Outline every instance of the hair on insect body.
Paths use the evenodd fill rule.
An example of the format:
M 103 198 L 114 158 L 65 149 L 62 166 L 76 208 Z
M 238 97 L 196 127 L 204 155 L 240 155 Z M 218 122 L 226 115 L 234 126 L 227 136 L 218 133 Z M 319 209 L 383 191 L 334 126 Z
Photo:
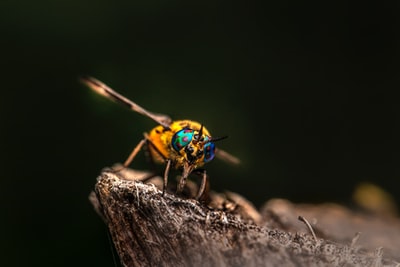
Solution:
M 149 118 L 159 124 L 147 133 L 144 133 L 144 138 L 137 144 L 123 164 L 123 167 L 128 167 L 143 147 L 147 147 L 151 160 L 160 163 L 166 163 L 163 179 L 163 195 L 165 193 L 168 181 L 168 175 L 171 168 L 180 170 L 182 174 L 176 189 L 177 194 L 182 193 L 186 184 L 189 175 L 193 172 L 199 173 L 202 178 L 196 199 L 201 199 L 205 191 L 208 176 L 205 170 L 200 167 L 218 157 L 230 163 L 237 164 L 240 162 L 238 158 L 215 146 L 215 142 L 219 141 L 227 137 L 212 137 L 207 128 L 198 122 L 190 120 L 180 120 L 172 121 L 169 116 L 148 111 L 134 102 L 121 95 L 100 81 L 92 77 L 83 77 L 79 80 L 90 88 L 101 95 L 125 106 L 132 110 Z

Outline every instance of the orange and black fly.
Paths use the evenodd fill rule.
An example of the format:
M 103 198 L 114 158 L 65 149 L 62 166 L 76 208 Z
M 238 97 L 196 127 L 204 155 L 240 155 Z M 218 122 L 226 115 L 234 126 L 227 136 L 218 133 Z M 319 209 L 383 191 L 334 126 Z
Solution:
M 216 156 L 234 164 L 239 163 L 239 159 L 233 156 L 227 152 L 215 146 L 215 142 L 227 137 L 214 138 L 202 123 L 190 120 L 180 120 L 172 121 L 170 117 L 166 115 L 153 113 L 148 111 L 132 101 L 121 95 L 97 79 L 90 77 L 83 77 L 81 81 L 96 92 L 116 102 L 120 103 L 134 111 L 154 120 L 159 125 L 153 128 L 149 133 L 145 133 L 143 138 L 133 150 L 122 166 L 128 167 L 143 146 L 147 146 L 151 158 L 157 162 L 166 164 L 163 180 L 163 194 L 165 192 L 168 180 L 168 175 L 171 167 L 183 172 L 177 187 L 177 194 L 182 193 L 189 175 L 195 170 L 200 172 L 202 179 L 200 187 L 198 191 L 196 199 L 200 199 L 204 193 L 207 181 L 207 175 L 205 169 L 199 169 L 205 164 L 211 161 Z

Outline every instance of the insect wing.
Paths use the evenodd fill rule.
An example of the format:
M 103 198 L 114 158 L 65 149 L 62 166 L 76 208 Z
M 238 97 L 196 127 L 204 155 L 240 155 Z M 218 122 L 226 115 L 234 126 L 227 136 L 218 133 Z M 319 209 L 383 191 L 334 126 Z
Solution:
M 138 105 L 132 101 L 121 95 L 100 81 L 92 77 L 84 77 L 79 80 L 93 90 L 99 94 L 104 96 L 129 108 L 132 110 L 152 119 L 159 124 L 168 129 L 172 121 L 169 116 L 163 114 L 159 114 L 148 111 L 142 107 Z
M 231 164 L 238 164 L 240 163 L 240 159 L 227 152 L 226 151 L 219 148 L 216 148 L 215 151 L 216 157 L 217 157 Z

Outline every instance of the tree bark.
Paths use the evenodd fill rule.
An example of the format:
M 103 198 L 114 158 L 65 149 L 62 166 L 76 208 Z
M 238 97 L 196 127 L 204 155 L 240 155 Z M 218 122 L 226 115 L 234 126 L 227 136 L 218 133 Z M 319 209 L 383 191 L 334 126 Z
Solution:
M 385 234 L 386 242 L 376 246 L 379 242 L 369 240 L 361 246 L 358 239 L 362 239 L 363 235 L 358 235 L 356 224 L 352 225 L 353 220 L 362 220 L 343 207 L 333 206 L 332 212 L 337 209 L 342 211 L 339 221 L 334 215 L 326 213 L 330 219 L 334 219 L 334 227 L 325 220 L 320 219 L 322 223 L 307 227 L 307 218 L 323 218 L 323 211 L 330 210 L 325 206 L 303 206 L 293 204 L 286 200 L 271 200 L 259 211 L 248 201 L 239 195 L 231 192 L 224 194 L 210 192 L 210 200 L 206 203 L 201 203 L 190 197 L 178 196 L 168 193 L 163 196 L 159 187 L 163 182 L 157 177 L 146 183 L 140 181 L 149 174 L 128 169 L 118 170 L 114 169 L 104 169 L 98 178 L 94 190 L 90 196 L 90 200 L 98 213 L 107 225 L 122 266 L 281 266 L 400 266 L 399 261 L 399 223 L 396 219 L 387 224 L 375 221 L 370 226 L 366 220 L 362 226 L 363 232 L 368 232 L 369 227 L 373 230 L 377 227 L 384 228 L 389 232 Z M 305 223 L 298 220 L 299 215 L 305 218 Z M 385 251 L 388 244 L 389 254 Z M 341 234 L 335 235 L 335 230 Z

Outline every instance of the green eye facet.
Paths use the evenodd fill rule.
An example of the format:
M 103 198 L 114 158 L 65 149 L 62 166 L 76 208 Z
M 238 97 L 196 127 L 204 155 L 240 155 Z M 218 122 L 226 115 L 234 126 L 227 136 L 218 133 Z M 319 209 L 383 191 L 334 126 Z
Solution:
M 183 129 L 175 133 L 172 139 L 172 146 L 175 150 L 179 152 L 180 150 L 186 146 L 192 141 L 194 133 L 194 130 L 185 128 L 187 129 Z

